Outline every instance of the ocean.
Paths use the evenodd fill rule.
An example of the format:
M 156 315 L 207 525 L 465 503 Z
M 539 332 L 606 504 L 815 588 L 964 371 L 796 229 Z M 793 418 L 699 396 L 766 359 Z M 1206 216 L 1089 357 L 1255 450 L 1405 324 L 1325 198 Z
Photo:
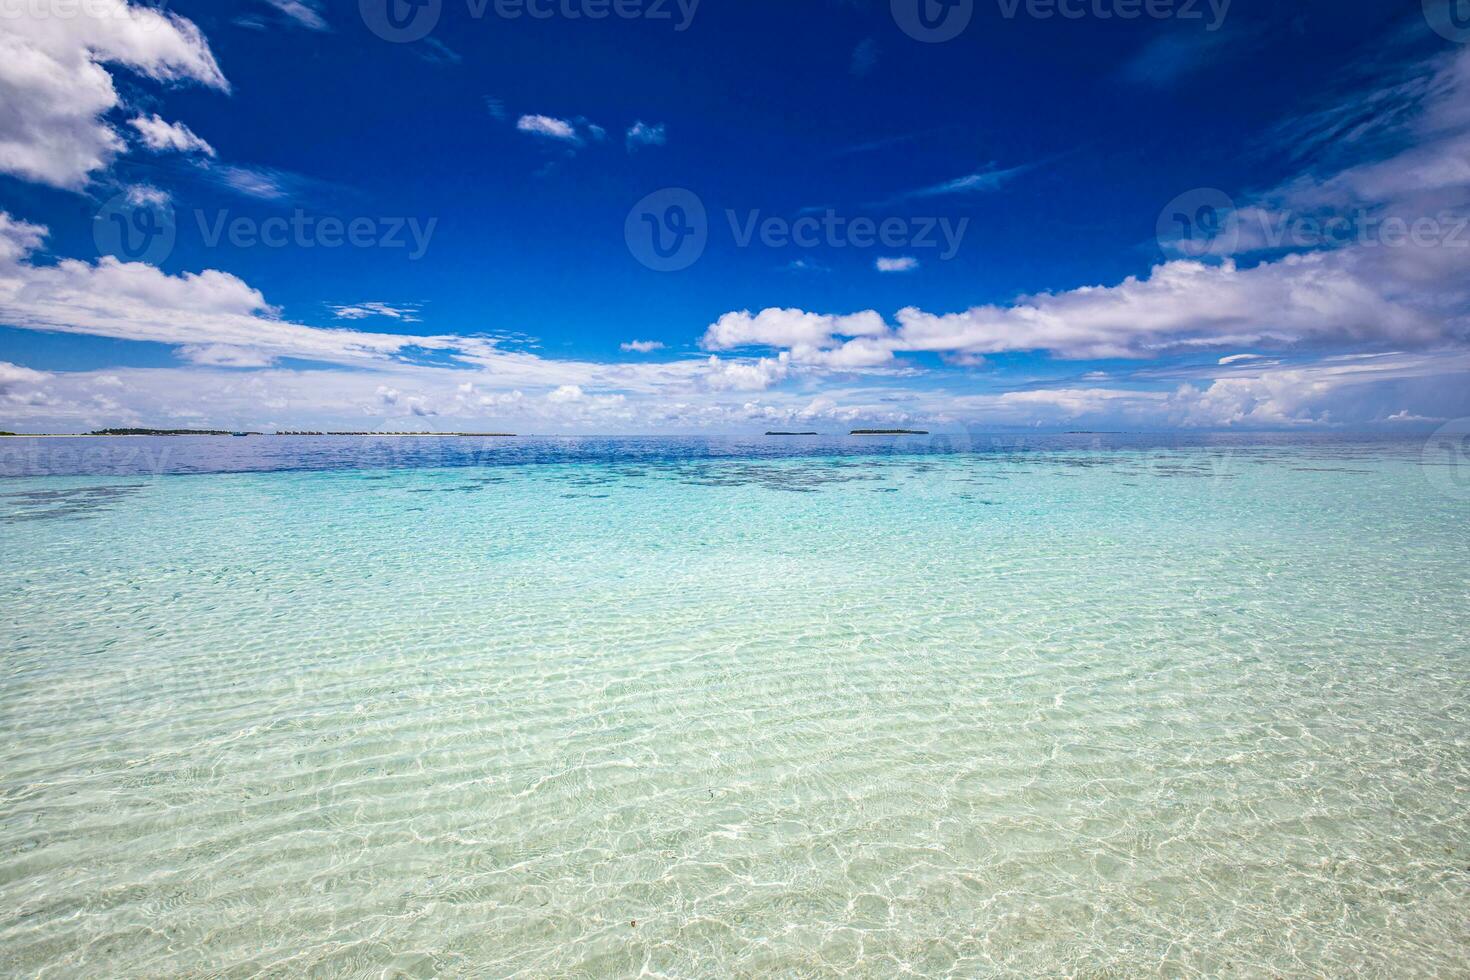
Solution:
M 0 440 L 0 973 L 44 976 L 561 976 L 1470 975 L 1470 465 L 1458 448 L 1417 440 L 1281 435 L 1149 436 L 1082 435 L 752 439 L 158 438 Z

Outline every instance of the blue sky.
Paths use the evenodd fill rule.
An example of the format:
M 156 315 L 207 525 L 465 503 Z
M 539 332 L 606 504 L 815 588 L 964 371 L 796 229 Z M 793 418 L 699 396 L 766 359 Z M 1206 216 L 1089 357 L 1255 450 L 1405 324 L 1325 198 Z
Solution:
M 490 425 L 529 432 L 744 432 L 793 423 L 830 432 L 866 422 L 980 428 L 1429 428 L 1468 414 L 1470 221 L 1470 2 L 1273 4 L 1260 0 L 812 0 L 534 0 L 248 0 L 151 6 L 119 0 L 11 0 L 0 23 L 11 69 L 0 70 L 0 429 L 67 432 L 111 425 L 479 429 Z

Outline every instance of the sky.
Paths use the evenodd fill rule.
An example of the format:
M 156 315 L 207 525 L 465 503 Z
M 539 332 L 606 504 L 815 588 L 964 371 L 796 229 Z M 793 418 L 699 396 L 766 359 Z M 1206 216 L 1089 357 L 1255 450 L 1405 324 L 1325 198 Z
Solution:
M 673 434 L 906 425 L 941 430 L 1430 430 L 1470 414 L 1470 0 L 676 0 L 0 0 L 0 431 L 70 432 L 115 426 Z

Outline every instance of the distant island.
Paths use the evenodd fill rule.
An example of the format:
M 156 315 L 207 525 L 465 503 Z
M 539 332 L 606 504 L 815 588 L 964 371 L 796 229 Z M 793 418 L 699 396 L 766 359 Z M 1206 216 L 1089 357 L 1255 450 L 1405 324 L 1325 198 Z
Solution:
M 514 438 L 516 434 L 495 432 L 352 431 L 327 431 L 281 430 L 269 434 L 277 436 L 337 436 L 366 437 L 433 437 L 456 438 Z M 119 428 L 106 428 L 84 433 L 89 436 L 207 436 L 214 437 L 225 436 L 242 437 L 267 435 L 262 432 L 207 429 Z M 0 436 L 13 436 L 17 433 L 0 432 Z
M 95 436 L 230 436 L 237 434 L 230 430 L 159 429 L 143 428 L 107 428 L 93 431 L 87 434 Z
M 765 436 L 815 436 L 820 434 L 814 431 L 804 431 L 800 432 L 790 431 L 766 431 Z
M 488 438 L 514 438 L 517 434 L 494 432 L 433 432 L 411 431 L 390 432 L 385 431 L 289 431 L 284 430 L 273 433 L 278 436 L 342 436 L 365 437 L 377 436 L 386 437 L 405 437 L 409 436 L 426 437 Z
M 922 430 L 892 429 L 857 429 L 851 430 L 850 435 L 857 436 L 886 435 L 928 435 L 928 431 Z

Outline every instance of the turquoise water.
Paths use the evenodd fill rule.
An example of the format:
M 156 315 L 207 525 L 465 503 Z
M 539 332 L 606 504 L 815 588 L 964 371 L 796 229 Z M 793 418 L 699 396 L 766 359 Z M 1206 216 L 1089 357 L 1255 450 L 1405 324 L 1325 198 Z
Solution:
M 1083 440 L 964 453 L 926 444 L 762 449 L 605 443 L 344 453 L 323 441 L 175 440 L 161 467 L 121 440 L 102 472 L 0 479 L 0 970 L 9 975 L 163 976 L 1043 975 L 1470 975 L 1470 480 L 1413 444 L 1300 442 L 1109 447 Z

